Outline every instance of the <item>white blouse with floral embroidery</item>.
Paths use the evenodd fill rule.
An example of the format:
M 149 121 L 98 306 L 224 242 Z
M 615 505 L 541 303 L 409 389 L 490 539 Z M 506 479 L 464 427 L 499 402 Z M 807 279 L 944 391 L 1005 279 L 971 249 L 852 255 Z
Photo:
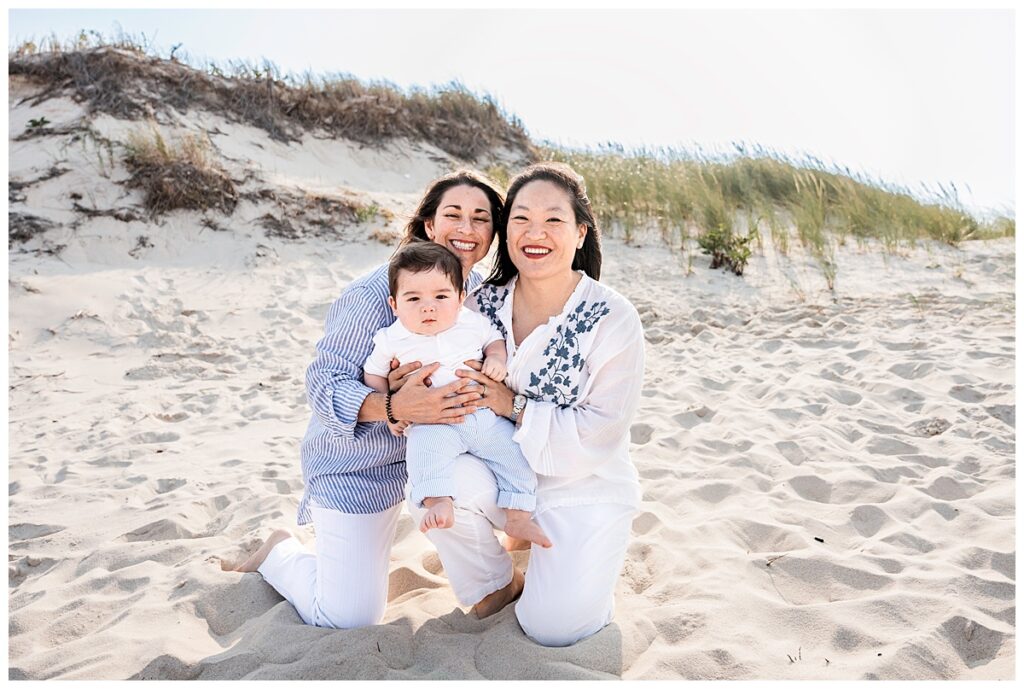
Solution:
M 508 387 L 530 398 L 514 438 L 538 476 L 538 513 L 554 507 L 611 502 L 639 507 L 640 491 L 637 471 L 629 456 L 630 427 L 639 402 L 644 373 L 644 335 L 638 312 L 625 297 L 581 272 L 581 279 L 561 313 L 536 328 L 516 348 L 511 325 L 515 277 L 506 286 L 483 285 L 466 299 L 466 306 L 487 316 L 505 336 L 508 355 Z

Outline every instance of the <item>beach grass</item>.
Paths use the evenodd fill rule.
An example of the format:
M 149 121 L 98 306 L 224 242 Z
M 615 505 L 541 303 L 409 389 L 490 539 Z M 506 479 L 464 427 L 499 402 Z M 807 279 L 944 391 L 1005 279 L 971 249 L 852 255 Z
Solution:
M 529 141 L 520 121 L 504 112 L 493 97 L 479 96 L 457 82 L 424 89 L 405 90 L 386 82 L 366 83 L 347 75 L 282 74 L 272 62 L 233 61 L 223 64 L 189 65 L 185 55 L 162 57 L 153 53 L 146 39 L 123 34 L 110 40 L 98 33 L 82 31 L 76 38 L 62 42 L 55 37 L 38 41 L 28 41 L 9 51 L 9 74 L 27 77 L 53 88 L 67 89 L 93 110 L 128 119 L 139 118 L 152 107 L 181 111 L 200 107 L 266 130 L 275 139 L 291 142 L 310 129 L 372 145 L 398 137 L 427 141 L 456 157 L 470 161 L 497 148 L 529 149 Z
M 52 90 L 67 89 L 94 110 L 136 120 L 153 108 L 205 108 L 264 129 L 273 137 L 290 142 L 310 130 L 375 145 L 400 137 L 427 141 L 469 164 L 477 164 L 502 146 L 521 153 L 524 160 L 553 160 L 571 164 L 583 177 L 602 228 L 631 242 L 651 231 L 688 254 L 697 248 L 699 238 L 711 231 L 724 242 L 739 241 L 754 229 L 754 245 L 763 252 L 766 235 L 780 254 L 787 255 L 797 244 L 819 262 L 830 287 L 835 283 L 835 249 L 853 240 L 863 245 L 874 239 L 893 254 L 927 239 L 957 246 L 965 240 L 1014 236 L 1016 223 L 1009 212 L 981 219 L 965 210 L 953 185 L 917 192 L 824 162 L 812 156 L 793 157 L 757 145 L 737 144 L 727 154 L 668 147 L 632 149 L 613 144 L 587 149 L 531 142 L 521 121 L 501 108 L 492 96 L 475 94 L 457 82 L 427 89 L 404 90 L 385 82 L 366 83 L 349 76 L 282 75 L 272 63 L 235 62 L 190 66 L 175 48 L 164 58 L 154 54 L 145 38 L 122 35 L 109 40 L 94 32 L 84 32 L 63 44 L 55 38 L 22 44 L 9 52 L 9 72 L 33 79 Z M 505 184 L 515 170 L 484 162 L 486 173 Z M 177 154 L 196 155 L 196 150 L 180 150 Z
M 892 249 L 930 238 L 955 246 L 964 240 L 1014 236 L 1015 221 L 1005 215 L 982 221 L 963 209 L 953 189 L 944 186 L 938 198 L 924 199 L 904 188 L 827 167 L 815 158 L 794 159 L 775 152 L 738 146 L 735 155 L 711 155 L 674 148 L 627 150 L 613 146 L 584 150 L 548 145 L 541 150 L 544 157 L 570 164 L 585 178 L 592 203 L 604 226 L 620 229 L 627 240 L 638 230 L 656 227 L 666 235 L 688 238 L 695 227 L 699 231 L 732 229 L 739 217 L 747 217 L 747 224 L 767 224 L 774 243 L 786 250 L 792 237 L 814 253 L 827 253 L 828 235 L 841 244 L 852 238 L 876 238 Z M 793 230 L 794 237 L 785 236 L 787 227 Z
M 145 206 L 153 217 L 177 209 L 206 210 L 214 207 L 230 215 L 238 200 L 238 194 L 229 175 L 211 160 L 207 139 L 194 135 L 187 135 L 176 141 L 168 142 L 154 125 L 145 130 L 129 132 L 124 145 L 124 161 L 131 174 L 127 186 L 143 189 Z

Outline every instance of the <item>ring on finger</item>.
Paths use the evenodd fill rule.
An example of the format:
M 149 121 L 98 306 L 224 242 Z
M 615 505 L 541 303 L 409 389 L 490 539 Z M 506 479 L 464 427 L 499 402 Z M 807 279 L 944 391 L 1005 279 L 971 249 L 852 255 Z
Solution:
M 485 383 L 482 387 L 481 396 L 481 398 L 486 398 L 487 394 L 487 386 Z

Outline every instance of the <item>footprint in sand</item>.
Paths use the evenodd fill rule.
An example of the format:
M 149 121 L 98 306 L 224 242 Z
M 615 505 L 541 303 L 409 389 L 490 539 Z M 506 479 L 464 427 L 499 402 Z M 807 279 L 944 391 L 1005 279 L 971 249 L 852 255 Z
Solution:
M 66 527 L 57 525 L 22 523 L 9 526 L 9 540 L 14 541 L 25 541 L 49 535 L 63 531 Z
M 178 412 L 171 414 L 153 414 L 153 417 L 164 422 L 173 423 L 180 422 L 190 417 L 186 412 Z
M 986 664 L 996 657 L 1007 637 L 1005 633 L 990 628 L 974 620 L 958 615 L 943 622 L 939 628 L 939 635 L 945 638 L 968 667 L 973 668 Z
M 995 406 L 985 407 L 985 411 L 990 415 L 1006 424 L 1012 428 L 1015 428 L 1015 405 L 993 405 Z
M 739 488 L 729 483 L 713 483 L 686 492 L 694 495 L 705 502 L 712 503 L 718 503 L 730 496 L 741 492 Z
M 702 405 L 700 408 L 676 414 L 670 418 L 673 422 L 683 428 L 689 430 L 701 423 L 710 422 L 714 417 L 716 412 Z
M 834 388 L 825 391 L 826 395 L 843 405 L 852 406 L 859 404 L 863 398 L 861 394 L 841 388 Z
M 884 525 L 891 521 L 887 513 L 876 506 L 872 505 L 860 505 L 852 511 L 850 519 L 850 524 L 861 536 L 868 537 L 874 536 Z
M 644 423 L 638 423 L 632 425 L 630 429 L 631 441 L 634 444 L 642 445 L 648 443 L 651 439 L 654 429 L 650 424 Z
M 737 518 L 731 521 L 729 528 L 735 535 L 739 543 L 751 553 L 776 553 L 792 551 L 803 548 L 807 545 L 807 539 L 793 530 L 775 525 Z
M 172 432 L 159 433 L 155 432 L 146 432 L 137 434 L 130 439 L 131 442 L 138 444 L 154 444 L 175 442 L 180 439 L 180 435 L 176 433 Z
M 899 377 L 909 380 L 914 380 L 928 375 L 935 367 L 932 363 L 910 362 L 891 366 L 888 370 Z
M 401 596 L 418 589 L 433 589 L 440 588 L 442 584 L 429 579 L 407 567 L 400 567 L 389 573 L 387 601 L 391 602 Z
M 897 574 L 903 571 L 905 567 L 905 563 L 899 560 L 890 558 L 870 557 L 867 560 L 876 564 L 884 571 L 889 574 Z
M 967 498 L 979 491 L 980 487 L 976 484 L 964 482 L 959 482 L 949 477 L 943 476 L 938 478 L 928 486 L 918 489 L 932 497 L 942 500 L 957 500 Z
M 645 535 L 656 529 L 662 525 L 661 519 L 651 512 L 645 511 L 634 519 L 632 526 L 633 535 Z
M 914 445 L 900 441 L 894 438 L 881 436 L 874 436 L 867 444 L 866 448 L 869 453 L 877 455 L 891 456 L 898 455 L 910 455 L 917 454 L 920 450 Z
M 944 503 L 935 503 L 931 505 L 932 509 L 946 520 L 950 521 L 959 516 L 959 510 L 951 505 Z
M 881 539 L 882 541 L 891 545 L 899 547 L 905 551 L 911 551 L 911 555 L 918 553 L 928 553 L 935 549 L 935 544 L 927 540 L 906 532 L 901 532 Z
M 801 498 L 815 502 L 826 503 L 830 502 L 832 489 L 832 485 L 826 481 L 816 476 L 811 475 L 794 477 L 788 481 L 791 486 L 794 490 Z
M 968 570 L 975 571 L 989 569 L 999 573 L 1011 581 L 1015 580 L 1015 552 L 1001 552 L 979 547 L 975 547 L 962 552 L 955 560 L 957 564 Z
M 651 612 L 655 617 L 651 620 L 659 633 L 669 644 L 676 644 L 700 630 L 709 627 L 707 616 L 701 613 L 691 611 L 674 613 L 664 617 L 657 617 L 657 610 Z
M 797 443 L 790 441 L 780 441 L 775 443 L 775 447 L 783 456 L 789 462 L 794 465 L 800 465 L 807 460 L 805 453 Z
M 961 385 L 955 385 L 949 391 L 949 395 L 954 398 L 962 402 L 969 403 L 977 403 L 986 399 L 986 395 L 979 392 L 969 386 Z
M 170 479 L 158 479 L 155 491 L 158 494 L 164 494 L 172 491 L 187 484 L 187 480 L 182 478 L 172 478 Z
M 853 628 L 844 626 L 840 626 L 833 632 L 831 641 L 833 646 L 844 651 L 853 651 L 859 649 L 869 649 L 879 646 L 879 641 L 873 637 L 868 636 Z
M 791 604 L 804 605 L 862 598 L 889 586 L 894 582 L 891 577 L 874 573 L 867 570 L 839 565 L 825 560 L 790 556 L 775 561 L 770 569 L 764 570 L 772 575 L 774 586 Z
M 145 541 L 160 541 L 198 538 L 200 536 L 193 533 L 175 521 L 168 519 L 161 519 L 122 535 L 119 540 L 130 542 Z

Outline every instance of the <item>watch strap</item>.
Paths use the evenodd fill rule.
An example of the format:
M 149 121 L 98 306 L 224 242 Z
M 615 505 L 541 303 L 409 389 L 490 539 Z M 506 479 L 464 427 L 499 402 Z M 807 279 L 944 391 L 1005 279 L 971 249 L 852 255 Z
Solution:
M 527 400 L 526 395 L 518 394 L 514 396 L 512 412 L 509 418 L 514 423 L 516 422 L 524 409 L 526 405 Z

